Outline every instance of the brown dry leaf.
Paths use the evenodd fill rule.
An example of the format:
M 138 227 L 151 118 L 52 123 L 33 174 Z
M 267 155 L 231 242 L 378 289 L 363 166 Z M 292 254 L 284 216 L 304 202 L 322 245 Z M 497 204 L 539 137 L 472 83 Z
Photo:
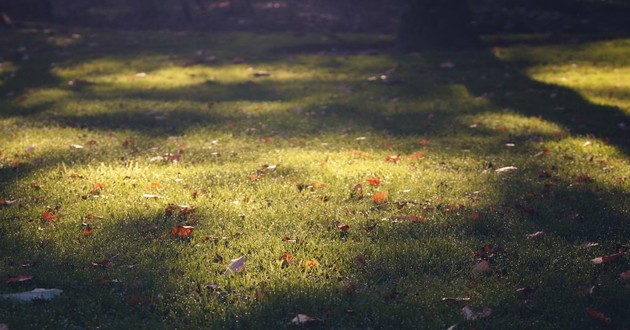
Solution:
M 626 281 L 626 282 L 630 281 L 630 268 L 629 270 L 625 270 L 627 271 L 621 273 L 620 276 L 620 277 L 622 281 Z
M 171 227 L 171 235 L 180 238 L 187 238 L 191 235 L 194 228 L 193 226 L 179 225 Z
M 390 155 L 386 157 L 385 161 L 387 162 L 398 163 L 396 162 L 400 161 L 400 156 L 398 155 Z
M 350 226 L 347 224 L 342 224 L 338 222 L 336 222 L 335 225 L 335 227 L 339 230 L 343 232 L 347 232 L 349 230 Z
M 600 264 L 607 263 L 611 261 L 615 260 L 622 256 L 625 253 L 623 252 L 619 252 L 613 254 L 595 258 L 591 260 L 593 264 Z

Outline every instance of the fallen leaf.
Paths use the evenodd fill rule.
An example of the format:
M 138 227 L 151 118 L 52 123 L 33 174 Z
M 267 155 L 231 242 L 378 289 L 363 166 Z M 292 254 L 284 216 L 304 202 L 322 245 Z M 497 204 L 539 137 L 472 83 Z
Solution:
M 294 325 L 307 326 L 311 326 L 320 324 L 321 320 L 317 318 L 311 317 L 307 315 L 303 314 L 297 314 L 297 316 L 292 319 L 291 324 Z
M 12 276 L 8 277 L 6 281 L 5 279 L 5 284 L 23 282 L 28 281 L 32 279 L 32 277 L 31 275 L 21 274 L 20 275 Z
M 608 316 L 604 314 L 589 307 L 590 308 L 586 308 L 586 311 L 587 315 L 593 318 L 602 322 L 607 325 L 611 325 L 612 323 L 612 319 Z
M 363 197 L 363 186 L 361 183 L 357 183 L 353 188 L 351 192 L 351 196 L 354 197 Z
M 399 155 L 388 155 L 385 160 L 387 162 L 391 162 L 396 163 L 401 160 Z
M 490 263 L 486 260 L 482 260 L 474 266 L 472 272 L 475 274 L 483 274 L 491 272 L 492 269 L 491 268 Z
M 82 234 L 84 236 L 88 236 L 92 234 L 92 229 L 90 225 L 87 225 L 86 228 L 83 229 Z
M 465 320 L 475 320 L 478 318 L 482 318 L 490 316 L 492 313 L 492 309 L 488 308 L 484 308 L 481 312 L 475 312 L 470 306 L 466 305 L 462 310 L 462 314 L 463 314 Z
M 621 280 L 626 281 L 630 281 L 630 268 L 629 270 L 625 270 L 627 271 L 621 273 L 620 276 Z
M 56 220 L 56 215 L 50 211 L 44 211 L 42 214 L 42 220 L 47 223 L 51 222 Z
M 77 144 L 71 144 L 70 147 L 74 149 L 83 149 L 85 148 L 81 145 Z
M 242 256 L 242 257 L 236 259 L 232 259 L 229 264 L 227 269 L 223 274 L 225 275 L 242 272 L 243 271 L 245 267 L 246 257 Z
M 339 230 L 343 232 L 347 232 L 349 230 L 350 226 L 347 224 L 342 224 L 338 222 L 336 222 L 335 225 L 335 227 Z
M 518 170 L 518 168 L 514 166 L 507 166 L 505 167 L 499 168 L 494 171 L 497 173 L 505 173 L 512 172 Z
M 543 231 L 538 231 L 536 232 L 531 234 L 527 234 L 526 237 L 526 239 L 531 239 L 545 235 Z
M 284 252 L 281 257 L 281 266 L 284 267 L 289 266 L 289 265 L 294 263 L 295 259 L 293 255 L 289 252 Z
M 462 301 L 469 301 L 472 299 L 469 297 L 444 297 L 440 300 L 445 301 L 459 302 Z
M 581 244 L 579 248 L 582 249 L 587 249 L 593 247 L 599 246 L 601 244 L 597 243 L 591 242 L 588 242 Z
M 370 186 L 379 186 L 381 182 L 379 178 L 377 177 L 367 178 L 366 180 Z
M 0 323 L 0 330 L 9 330 L 9 329 L 8 325 L 4 323 Z
M 440 65 L 441 68 L 451 69 L 455 67 L 454 63 L 450 61 L 445 61 L 447 62 L 442 62 Z
M 145 198 L 152 199 L 157 199 L 161 198 L 161 196 L 152 194 L 145 193 L 144 195 L 143 193 L 143 197 Z
M 384 203 L 387 199 L 387 194 L 383 192 L 378 192 L 374 194 L 372 199 L 374 203 L 380 204 L 378 203 Z
M 49 289 L 37 288 L 30 291 L 8 294 L 4 294 L 0 295 L 0 298 L 15 300 L 21 302 L 29 302 L 35 300 L 51 300 L 62 293 L 64 291 L 59 289 L 53 288 L 55 289 Z
M 305 260 L 303 264 L 305 268 L 310 268 L 308 269 L 316 268 L 319 266 L 319 262 L 315 259 L 307 259 L 309 260 Z
M 593 182 L 593 179 L 588 176 L 583 174 L 575 178 L 573 181 L 574 184 L 591 183 Z
M 16 201 L 17 200 L 12 200 L 0 199 L 0 206 L 9 206 L 15 203 Z
M 619 258 L 620 257 L 625 253 L 623 252 L 619 252 L 613 254 L 595 258 L 591 260 L 593 264 L 602 264 L 607 263 L 614 260 Z
M 419 151 L 417 152 L 415 152 L 407 156 L 410 159 L 414 160 L 418 160 L 424 158 L 424 153 Z
M 171 227 L 171 235 L 180 238 L 187 238 L 191 235 L 194 228 L 193 226 L 179 225 Z

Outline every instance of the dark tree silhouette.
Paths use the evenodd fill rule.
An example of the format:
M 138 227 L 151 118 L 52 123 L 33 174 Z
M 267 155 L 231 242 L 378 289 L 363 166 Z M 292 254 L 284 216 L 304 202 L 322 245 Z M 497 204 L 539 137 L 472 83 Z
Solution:
M 417 50 L 440 49 L 466 49 L 479 47 L 481 42 L 471 22 L 471 13 L 466 0 L 405 0 L 405 5 L 403 9 L 398 35 L 399 44 L 402 49 L 412 51 Z

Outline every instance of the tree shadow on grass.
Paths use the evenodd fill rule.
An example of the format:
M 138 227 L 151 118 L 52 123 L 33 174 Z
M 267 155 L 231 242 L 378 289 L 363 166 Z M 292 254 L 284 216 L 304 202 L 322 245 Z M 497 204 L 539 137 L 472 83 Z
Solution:
M 480 221 L 470 221 L 468 210 L 442 211 L 437 204 L 425 223 L 391 223 L 381 220 L 388 212 L 375 211 L 363 219 L 366 224 L 377 223 L 376 229 L 352 228 L 348 235 L 331 226 L 329 218 L 312 217 L 313 232 L 325 227 L 330 241 L 309 243 L 335 245 L 335 263 L 320 265 L 335 270 L 336 278 L 326 277 L 297 265 L 289 266 L 270 279 L 260 278 L 259 286 L 240 286 L 250 276 L 256 276 L 256 270 L 273 265 L 273 261 L 251 260 L 252 268 L 232 277 L 220 277 L 227 260 L 215 266 L 209 259 L 215 253 L 226 254 L 228 244 L 238 245 L 238 237 L 232 233 L 228 242 L 194 236 L 192 242 L 171 237 L 169 231 L 176 221 L 165 217 L 151 201 L 139 202 L 136 214 L 117 216 L 110 222 L 99 226 L 95 235 L 105 248 L 90 245 L 83 251 L 66 251 L 53 240 L 36 240 L 16 223 L 8 228 L 20 234 L 3 233 L 2 250 L 17 249 L 16 262 L 34 257 L 29 248 L 36 245 L 42 249 L 36 256 L 42 269 L 32 269 L 40 285 L 64 285 L 64 289 L 81 297 L 78 301 L 58 300 L 53 303 L 24 307 L 2 302 L 14 315 L 4 314 L 8 321 L 19 320 L 20 311 L 31 308 L 54 314 L 53 323 L 82 327 L 95 327 L 99 325 L 153 327 L 163 322 L 194 327 L 211 325 L 239 328 L 262 327 L 285 327 L 299 312 L 322 318 L 322 327 L 359 327 L 410 328 L 421 324 L 444 328 L 460 321 L 463 303 L 438 302 L 445 296 L 473 295 L 475 308 L 492 306 L 496 315 L 512 315 L 523 328 L 540 318 L 559 327 L 579 328 L 587 322 L 584 307 L 598 302 L 578 292 L 577 285 L 589 282 L 594 271 L 585 269 L 594 253 L 580 262 L 556 260 L 548 255 L 578 256 L 576 244 L 591 240 L 622 241 L 630 235 L 625 215 L 607 205 L 607 196 L 624 196 L 623 190 L 594 183 L 575 183 L 563 178 L 536 179 L 538 171 L 551 171 L 544 165 L 529 167 L 523 175 L 500 177 L 490 170 L 489 190 L 498 190 L 493 205 L 479 207 Z M 605 140 L 627 153 L 627 134 L 609 128 L 628 118 L 618 109 L 590 104 L 573 91 L 536 82 L 508 68 L 511 78 L 500 90 L 512 92 L 514 96 L 499 96 L 494 83 L 477 84 L 478 73 L 466 56 L 449 53 L 433 59 L 435 85 L 465 85 L 475 96 L 493 92 L 488 101 L 526 116 L 538 116 L 567 128 L 573 134 L 588 134 Z M 338 128 L 351 124 L 364 131 L 384 130 L 396 137 L 427 137 L 439 144 L 442 137 L 452 137 L 463 125 L 452 127 L 459 113 L 438 107 L 423 109 L 421 113 L 384 113 L 350 104 L 355 100 L 342 99 L 326 100 L 327 109 L 309 120 L 316 121 L 312 128 L 335 122 Z M 84 129 L 108 131 L 130 130 L 152 138 L 186 132 L 190 124 L 223 126 L 215 115 L 190 111 L 175 111 L 175 122 L 154 121 L 141 112 L 51 117 L 57 123 L 73 122 Z M 487 243 L 504 244 L 506 258 L 494 261 L 492 274 L 476 279 L 470 272 L 476 261 L 469 255 Z M 277 131 L 281 122 L 290 121 L 292 116 L 272 114 L 250 115 L 239 114 L 229 119 L 248 123 L 265 119 Z M 522 286 L 539 286 L 542 293 L 539 302 L 524 303 L 515 289 Z M 583 124 L 569 116 L 547 112 L 550 107 L 568 107 L 578 109 L 570 114 L 597 118 L 592 126 Z M 503 79 L 506 68 L 488 52 L 482 60 L 495 79 Z M 3 183 L 22 180 L 44 165 L 34 165 L 15 173 L 2 169 Z M 317 137 L 322 131 L 288 127 L 288 133 Z M 70 157 L 68 153 L 46 158 L 45 166 L 53 166 Z M 516 325 L 497 324 L 490 318 L 471 325 L 499 328 Z M 453 71 L 438 69 L 446 55 L 457 64 Z M 220 223 L 208 223 L 205 234 L 221 236 Z M 544 230 L 543 241 L 525 240 L 523 236 L 538 230 Z M 199 262 L 189 275 L 177 267 L 182 262 Z M 483 149 L 482 155 L 498 156 L 505 152 L 500 147 Z M 86 304 L 89 310 L 105 310 L 104 316 L 82 316 Z M 223 315 L 209 315 L 205 306 L 222 306 Z M 611 307 L 617 322 L 627 320 L 620 307 Z M 507 135 L 489 129 L 481 132 L 498 140 Z M 531 272 L 532 268 L 539 270 L 537 278 L 522 278 L 520 273 Z M 471 106 L 469 114 L 483 113 L 488 108 Z M 32 327 L 42 327 L 47 320 L 35 320 Z M 413 89 L 424 85 L 411 82 L 403 88 Z M 546 94 L 559 94 L 550 105 Z M 313 105 L 302 112 L 318 111 L 320 105 Z M 220 281 L 218 288 L 207 286 L 209 281 Z M 412 214 L 422 212 L 421 205 L 413 206 Z M 334 81 L 333 86 L 340 83 L 359 84 L 355 81 Z M 68 278 L 85 280 L 79 283 L 67 283 Z M 239 214 L 227 214 L 229 220 L 239 219 Z M 524 152 L 534 152 L 536 147 L 527 145 Z M 604 254 L 612 248 L 607 246 L 596 252 Z M 560 311 L 556 308 L 559 301 L 567 303 Z M 460 150 L 443 151 L 455 157 Z M 559 202 L 573 209 L 555 208 Z M 200 262 L 193 259 L 198 255 L 208 256 Z M 217 215 L 208 211 L 204 216 L 213 219 Z M 419 95 L 431 97 L 425 89 Z M 67 317 L 67 305 L 74 313 Z

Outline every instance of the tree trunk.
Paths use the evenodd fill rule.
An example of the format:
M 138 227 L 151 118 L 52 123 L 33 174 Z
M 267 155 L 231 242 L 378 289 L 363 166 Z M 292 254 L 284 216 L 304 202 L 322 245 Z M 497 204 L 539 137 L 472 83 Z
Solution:
M 477 48 L 481 46 L 480 38 L 471 24 L 471 13 L 466 0 L 406 0 L 406 5 L 401 17 L 401 21 L 398 36 L 399 45 L 404 50 L 410 51 L 425 50 L 452 50 Z

